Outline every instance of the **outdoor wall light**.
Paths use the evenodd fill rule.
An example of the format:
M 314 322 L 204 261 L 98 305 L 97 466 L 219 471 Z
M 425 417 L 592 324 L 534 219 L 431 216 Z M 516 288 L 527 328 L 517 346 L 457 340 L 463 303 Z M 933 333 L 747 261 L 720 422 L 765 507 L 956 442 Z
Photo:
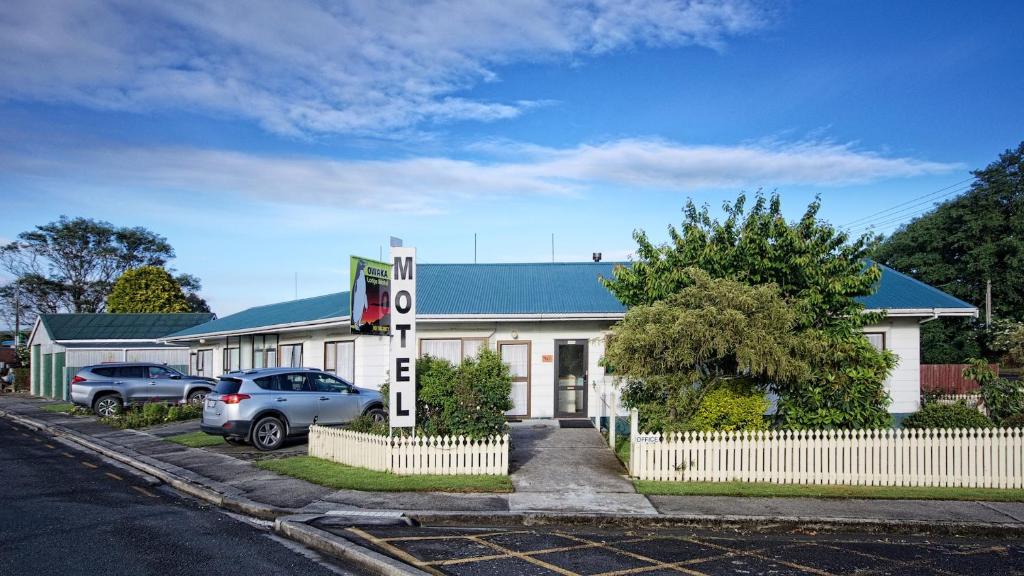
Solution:
M 511 333 L 511 335 L 512 339 L 517 340 L 519 336 L 517 331 L 515 330 L 514 329 Z

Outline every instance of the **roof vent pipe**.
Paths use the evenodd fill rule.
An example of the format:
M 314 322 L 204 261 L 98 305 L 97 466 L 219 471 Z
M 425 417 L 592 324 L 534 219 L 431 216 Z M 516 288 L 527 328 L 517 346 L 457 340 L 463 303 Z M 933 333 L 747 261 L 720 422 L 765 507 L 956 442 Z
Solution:
M 598 252 L 594 252 L 592 256 L 594 262 L 596 263 L 601 261 L 602 257 L 602 253 Z

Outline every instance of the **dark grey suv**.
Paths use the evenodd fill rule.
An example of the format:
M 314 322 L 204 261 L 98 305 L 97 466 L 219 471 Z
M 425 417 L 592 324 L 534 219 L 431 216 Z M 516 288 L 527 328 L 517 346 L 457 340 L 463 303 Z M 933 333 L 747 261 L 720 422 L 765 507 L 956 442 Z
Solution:
M 281 447 L 287 437 L 307 433 L 311 424 L 335 425 L 348 423 L 363 414 L 382 422 L 387 419 L 380 393 L 375 390 L 359 388 L 342 379 L 317 369 L 303 368 L 267 368 L 224 374 L 214 389 L 206 398 L 200 429 L 209 434 L 224 436 L 231 443 L 251 442 L 259 450 L 273 450 Z
M 74 404 L 92 409 L 97 415 L 106 417 L 118 414 L 126 405 L 150 402 L 191 403 L 199 406 L 217 382 L 210 378 L 187 376 L 165 365 L 150 363 L 110 363 L 84 367 L 77 372 L 71 382 L 71 399 Z

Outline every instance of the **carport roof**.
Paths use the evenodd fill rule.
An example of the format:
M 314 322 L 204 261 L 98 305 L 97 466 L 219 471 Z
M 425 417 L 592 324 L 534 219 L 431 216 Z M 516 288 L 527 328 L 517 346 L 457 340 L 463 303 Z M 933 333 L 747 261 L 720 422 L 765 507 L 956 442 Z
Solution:
M 65 314 L 43 314 L 38 317 L 52 340 L 59 341 L 78 341 L 155 340 L 181 330 L 205 323 L 215 318 L 213 313 L 154 313 L 120 314 L 103 313 L 97 314 L 75 313 Z
M 580 317 L 594 316 L 613 317 L 625 313 L 625 308 L 600 282 L 600 277 L 611 277 L 615 267 L 626 263 L 583 263 L 472 264 L 417 264 L 417 317 L 511 316 Z M 168 338 L 176 339 L 211 334 L 238 333 L 269 327 L 324 323 L 340 321 L 349 315 L 349 292 L 341 292 L 309 298 L 255 307 L 171 334 Z M 976 310 L 973 306 L 882 265 L 882 278 L 878 291 L 873 295 L 859 299 L 868 309 L 907 310 L 957 309 L 967 313 Z

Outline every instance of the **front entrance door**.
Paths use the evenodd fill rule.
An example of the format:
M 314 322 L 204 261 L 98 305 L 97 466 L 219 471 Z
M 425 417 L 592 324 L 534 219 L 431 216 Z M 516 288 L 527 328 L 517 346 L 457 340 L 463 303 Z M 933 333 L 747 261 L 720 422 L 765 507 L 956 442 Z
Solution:
M 560 418 L 580 418 L 587 417 L 587 389 L 588 375 L 587 340 L 555 340 L 555 374 L 556 378 L 555 417 Z

